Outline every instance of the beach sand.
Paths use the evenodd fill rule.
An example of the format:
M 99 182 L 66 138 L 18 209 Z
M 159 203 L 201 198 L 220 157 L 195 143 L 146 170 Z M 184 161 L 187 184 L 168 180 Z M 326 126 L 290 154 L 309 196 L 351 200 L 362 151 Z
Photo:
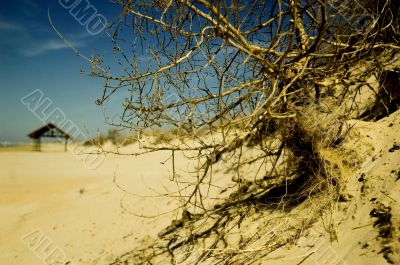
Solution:
M 174 203 L 167 199 L 158 197 L 156 191 L 163 191 L 163 185 L 169 186 L 169 166 L 159 163 L 169 158 L 170 154 L 162 152 L 145 155 L 140 157 L 109 155 L 99 167 L 93 170 L 87 168 L 72 151 L 64 152 L 62 144 L 48 144 L 43 146 L 44 152 L 18 151 L 8 148 L 0 153 L 0 264 L 30 265 L 41 264 L 54 249 L 61 250 L 72 264 L 105 264 L 137 243 L 139 239 L 147 235 L 154 236 L 169 223 L 174 213 L 166 214 L 156 218 L 142 218 L 134 215 L 157 215 L 173 209 Z M 48 238 L 51 244 L 44 243 L 38 250 L 34 250 L 29 246 L 30 234 L 40 236 L 44 239 Z M 131 193 L 153 197 L 135 196 Z M 45 250 L 47 244 L 49 249 Z
M 137 156 L 108 154 L 102 164 L 95 169 L 89 169 L 72 151 L 64 152 L 62 144 L 53 143 L 44 145 L 42 152 L 33 152 L 25 148 L 16 150 L 9 148 L 3 149 L 0 154 L 0 265 L 73 264 L 109 264 L 118 257 L 146 241 L 157 237 L 157 233 L 178 217 L 175 209 L 179 202 L 173 197 L 166 197 L 162 195 L 174 189 L 174 182 L 170 180 L 172 169 L 170 152 L 160 152 Z M 396 147 L 400 142 L 400 111 L 378 122 L 348 121 L 356 123 L 349 138 L 340 150 L 339 159 L 350 161 L 355 157 L 363 157 L 358 169 L 345 175 L 342 193 L 344 198 L 322 217 L 294 243 L 274 251 L 258 264 L 372 264 L 389 264 L 383 255 L 390 255 L 395 264 L 400 261 L 399 235 L 400 227 L 400 151 Z M 380 229 L 387 224 L 376 224 L 376 218 L 371 217 L 371 211 L 387 206 L 391 215 L 390 238 L 379 237 Z M 182 155 L 176 158 L 177 166 L 183 170 L 190 168 L 190 163 Z M 257 230 L 258 219 L 247 223 L 248 230 Z M 332 225 L 336 235 L 334 239 L 326 230 L 327 222 Z M 134 152 L 138 146 L 132 145 L 123 148 L 122 152 Z M 390 247 L 391 253 L 385 254 L 384 247 Z M 158 216 L 154 218 L 141 217 L 137 215 Z M 333 256 L 326 261 L 326 255 Z M 317 249 L 319 242 L 322 247 Z M 335 155 L 333 150 L 329 155 Z

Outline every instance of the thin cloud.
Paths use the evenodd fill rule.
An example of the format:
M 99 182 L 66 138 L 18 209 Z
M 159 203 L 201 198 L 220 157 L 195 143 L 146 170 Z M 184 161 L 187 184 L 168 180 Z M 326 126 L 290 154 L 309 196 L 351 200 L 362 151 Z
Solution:
M 63 49 L 70 48 L 67 44 L 60 40 L 50 39 L 51 40 L 47 40 L 36 46 L 25 49 L 22 51 L 22 55 L 30 57 L 39 56 L 37 55 L 42 55 L 48 52 L 61 50 Z M 72 42 L 73 47 L 84 47 L 85 45 L 84 43 L 80 42 Z
M 35 17 L 40 11 L 40 8 L 38 4 L 30 0 L 23 0 L 22 3 L 23 3 L 22 12 L 27 15 L 31 17 Z
M 8 36 L 8 38 L 0 38 L 0 49 L 7 50 L 14 50 L 21 56 L 28 57 L 32 57 L 46 54 L 47 53 L 70 48 L 64 41 L 56 37 L 42 37 L 37 34 L 31 34 L 35 31 L 30 30 L 27 26 L 16 22 L 6 21 L 0 17 L 0 33 L 3 35 Z M 66 39 L 76 48 L 86 47 L 90 43 L 96 39 L 85 31 L 70 33 L 65 35 Z
M 33 1 L 29 0 L 23 0 L 23 3 L 30 6 L 32 8 L 39 9 L 39 5 Z
M 1 21 L 0 22 L 0 31 L 24 31 L 25 29 L 21 25 L 9 22 Z

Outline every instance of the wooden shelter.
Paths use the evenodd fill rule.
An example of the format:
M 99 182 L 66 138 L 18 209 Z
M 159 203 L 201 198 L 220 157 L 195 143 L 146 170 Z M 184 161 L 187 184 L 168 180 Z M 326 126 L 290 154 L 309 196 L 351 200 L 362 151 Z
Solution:
M 64 146 L 65 151 L 67 151 L 67 147 L 68 139 L 72 138 L 71 136 L 55 125 L 51 123 L 47 123 L 49 124 L 43 126 L 36 130 L 28 134 L 29 137 L 34 140 L 34 145 L 33 147 L 34 151 L 41 151 L 41 137 L 60 138 L 64 138 L 65 140 L 65 148 Z

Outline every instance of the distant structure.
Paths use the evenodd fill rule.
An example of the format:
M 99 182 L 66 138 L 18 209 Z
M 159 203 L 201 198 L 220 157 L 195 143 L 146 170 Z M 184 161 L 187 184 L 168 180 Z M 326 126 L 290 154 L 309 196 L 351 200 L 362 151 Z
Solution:
M 36 151 L 41 151 L 41 137 L 59 138 L 63 138 L 65 139 L 65 143 L 64 150 L 67 151 L 67 145 L 68 141 L 71 137 L 71 136 L 52 123 L 48 123 L 48 124 L 28 134 L 29 137 L 34 140 L 33 150 Z

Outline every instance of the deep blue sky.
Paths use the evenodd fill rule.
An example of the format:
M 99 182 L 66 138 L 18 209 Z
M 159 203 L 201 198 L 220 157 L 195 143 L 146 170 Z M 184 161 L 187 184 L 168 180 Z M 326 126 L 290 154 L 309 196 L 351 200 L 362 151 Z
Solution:
M 48 20 L 47 13 L 49 8 L 55 25 L 82 53 L 89 57 L 94 54 L 100 52 L 106 54 L 111 52 L 109 41 L 104 31 L 95 37 L 88 33 L 85 26 L 78 23 L 68 10 L 62 7 L 58 0 L 1 0 L 0 13 L 0 141 L 29 141 L 26 134 L 42 125 L 41 121 L 37 118 L 20 102 L 21 98 L 35 89 L 39 89 L 54 102 L 54 107 L 58 107 L 63 110 L 67 118 L 72 121 L 83 131 L 88 131 L 90 135 L 94 135 L 98 130 L 105 132 L 109 126 L 105 124 L 105 115 L 111 116 L 121 110 L 121 103 L 117 97 L 103 107 L 94 104 L 95 100 L 100 97 L 103 85 L 101 81 L 80 73 L 80 69 L 88 69 L 88 63 L 76 56 L 70 48 L 55 34 Z M 119 12 L 118 8 L 107 0 L 90 1 L 97 11 L 109 20 L 113 20 Z

